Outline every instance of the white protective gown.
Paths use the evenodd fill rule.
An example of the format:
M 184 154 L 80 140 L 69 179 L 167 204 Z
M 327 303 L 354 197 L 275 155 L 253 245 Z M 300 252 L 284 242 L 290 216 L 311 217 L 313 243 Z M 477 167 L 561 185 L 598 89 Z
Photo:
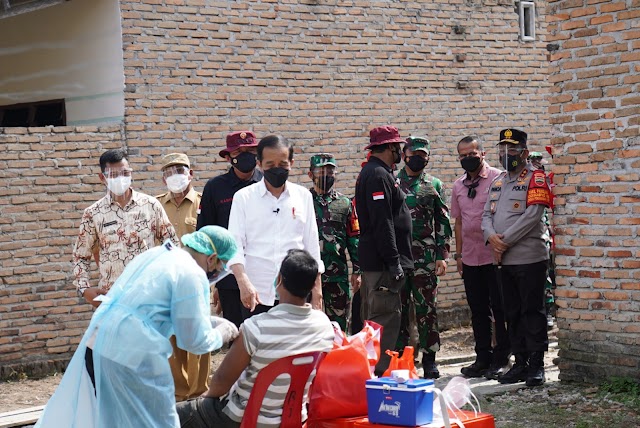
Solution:
M 221 335 L 211 327 L 209 282 L 205 273 L 188 253 L 167 242 L 161 246 L 150 249 L 132 260 L 106 296 L 94 315 L 57 389 L 47 405 L 36 427 L 51 428 L 148 428 L 180 427 L 175 407 L 174 384 L 168 360 L 173 351 L 168 338 L 175 334 L 179 347 L 195 354 L 204 354 L 222 346 Z M 96 386 L 95 392 L 85 366 L 85 354 L 88 340 L 92 348 Z

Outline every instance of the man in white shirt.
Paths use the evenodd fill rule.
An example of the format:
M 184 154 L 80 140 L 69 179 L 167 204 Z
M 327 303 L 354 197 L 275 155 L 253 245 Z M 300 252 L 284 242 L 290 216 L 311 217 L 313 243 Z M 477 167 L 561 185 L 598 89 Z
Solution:
M 303 249 L 309 252 L 319 265 L 319 273 L 312 291 L 311 303 L 314 309 L 322 309 L 322 293 L 320 276 L 325 270 L 320 255 L 319 240 L 312 195 L 306 188 L 288 181 L 289 172 L 293 164 L 293 145 L 281 136 L 271 135 L 260 140 L 257 150 L 257 163 L 264 173 L 264 178 L 259 182 L 239 190 L 234 196 L 229 221 L 229 230 L 236 238 L 239 250 L 228 263 L 238 283 L 243 309 L 244 318 L 268 311 L 275 304 L 276 294 L 274 285 L 282 261 L 290 249 Z

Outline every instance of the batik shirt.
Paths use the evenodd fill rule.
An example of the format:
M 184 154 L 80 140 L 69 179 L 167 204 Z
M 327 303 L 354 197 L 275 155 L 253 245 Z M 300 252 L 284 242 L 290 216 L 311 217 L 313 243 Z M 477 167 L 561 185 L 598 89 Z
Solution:
M 104 290 L 109 290 L 129 262 L 137 255 L 169 239 L 176 245 L 180 246 L 175 230 L 159 201 L 152 197 L 132 190 L 132 198 L 124 208 L 117 204 L 108 194 L 86 209 L 82 217 L 78 236 L 73 250 L 74 284 L 78 289 L 83 289 L 91 286 L 89 282 L 90 262 L 96 249 L 99 253 L 99 269 L 100 275 L 98 286 Z
M 412 223 L 412 253 L 415 265 L 431 270 L 435 270 L 435 260 L 444 260 L 448 258 L 452 233 L 447 205 L 444 200 L 444 189 L 441 181 L 423 171 L 419 176 L 410 177 L 403 168 L 397 175 L 400 182 L 400 188 L 407 194 L 406 203 L 411 213 Z
M 350 199 L 333 189 L 322 195 L 311 189 L 313 198 L 320 241 L 320 248 L 321 256 L 325 266 L 325 271 L 322 277 L 322 282 L 348 282 L 348 270 L 346 253 L 348 250 L 354 273 L 360 273 L 358 258 L 358 245 L 359 227 L 357 215 Z

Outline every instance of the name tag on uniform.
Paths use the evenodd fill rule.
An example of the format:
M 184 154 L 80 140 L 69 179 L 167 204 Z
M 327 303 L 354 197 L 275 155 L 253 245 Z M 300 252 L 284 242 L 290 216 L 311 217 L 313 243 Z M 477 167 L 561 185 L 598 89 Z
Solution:
M 115 221 L 113 221 L 106 223 L 103 224 L 103 227 L 107 227 L 109 226 L 116 225 L 117 223 L 117 221 L 113 220 Z

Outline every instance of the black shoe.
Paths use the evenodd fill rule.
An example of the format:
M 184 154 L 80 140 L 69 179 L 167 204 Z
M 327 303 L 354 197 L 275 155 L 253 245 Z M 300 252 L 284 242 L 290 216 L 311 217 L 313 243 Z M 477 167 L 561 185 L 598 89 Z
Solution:
M 524 365 L 515 364 L 511 369 L 501 376 L 498 377 L 498 381 L 502 384 L 511 384 L 521 382 L 527 380 L 528 370 L 528 366 Z
M 531 352 L 529 358 L 529 366 L 527 374 L 526 382 L 526 386 L 532 387 L 541 385 L 545 382 L 544 361 L 544 352 Z
M 508 362 L 503 365 L 499 364 L 491 364 L 489 368 L 484 372 L 484 377 L 489 380 L 498 380 L 502 376 L 507 373 L 510 368 L 510 364 Z
M 533 387 L 543 385 L 545 381 L 545 374 L 544 367 L 529 367 L 525 384 L 529 387 Z
M 483 376 L 489 368 L 489 364 L 478 363 L 480 362 L 476 361 L 474 363 L 468 366 L 461 368 L 461 374 L 468 378 L 478 378 Z
M 423 379 L 439 379 L 440 375 L 439 371 L 435 362 L 435 353 L 424 352 L 422 357 L 423 373 Z

